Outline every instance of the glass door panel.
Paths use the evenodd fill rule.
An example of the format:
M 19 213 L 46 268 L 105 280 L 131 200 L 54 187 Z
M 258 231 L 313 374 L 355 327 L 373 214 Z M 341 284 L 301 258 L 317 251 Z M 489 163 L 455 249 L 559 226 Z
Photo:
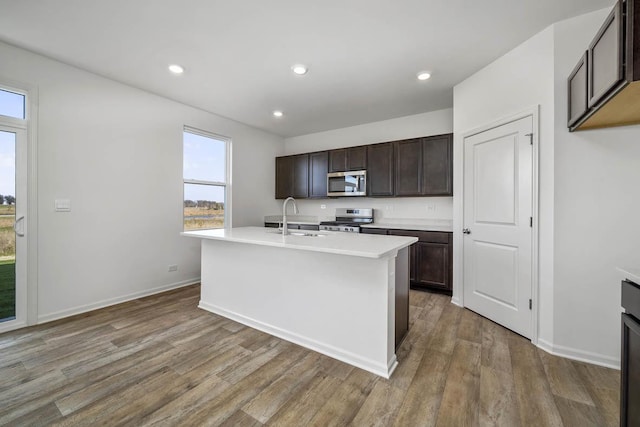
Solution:
M 16 150 L 17 134 L 9 131 L 0 131 L 0 322 L 16 319 L 16 233 L 14 229 L 16 222 Z

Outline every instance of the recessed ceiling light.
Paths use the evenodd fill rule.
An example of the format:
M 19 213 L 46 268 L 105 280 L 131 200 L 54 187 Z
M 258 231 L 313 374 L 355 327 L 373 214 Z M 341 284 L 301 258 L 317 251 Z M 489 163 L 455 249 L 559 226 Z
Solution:
M 293 65 L 291 68 L 294 73 L 298 75 L 303 75 L 307 73 L 308 69 L 305 65 L 299 64 L 295 64 L 297 65 Z
M 282 111 L 278 110 L 274 110 L 276 111 L 273 111 L 273 115 L 274 117 L 278 117 L 278 118 L 283 116 L 284 115 Z
M 175 64 L 171 64 L 173 65 L 169 65 L 168 69 L 173 73 L 176 74 L 181 74 L 184 72 L 184 68 L 182 66 Z
M 417 78 L 422 81 L 427 80 L 431 77 L 431 74 L 428 72 L 421 72 L 417 74 Z

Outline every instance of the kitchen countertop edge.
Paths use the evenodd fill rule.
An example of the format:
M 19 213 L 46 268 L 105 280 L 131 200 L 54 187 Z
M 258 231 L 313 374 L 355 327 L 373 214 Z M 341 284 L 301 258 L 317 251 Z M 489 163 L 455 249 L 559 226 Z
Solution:
M 272 228 L 260 227 L 238 227 L 240 228 L 192 231 L 182 232 L 182 236 L 223 241 L 242 243 L 309 251 L 378 259 L 394 255 L 399 250 L 416 242 L 418 238 L 398 236 L 380 236 L 354 233 L 322 232 L 328 238 L 289 235 L 284 237 L 274 233 Z
M 623 273 L 624 273 L 626 279 L 639 285 L 640 285 L 640 268 L 622 267 L 618 267 L 617 270 Z

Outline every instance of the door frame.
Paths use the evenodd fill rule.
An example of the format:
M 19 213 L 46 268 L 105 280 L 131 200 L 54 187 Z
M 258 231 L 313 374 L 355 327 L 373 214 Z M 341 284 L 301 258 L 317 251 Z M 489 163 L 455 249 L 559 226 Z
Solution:
M 0 333 L 36 324 L 38 317 L 38 236 L 37 173 L 37 142 L 38 90 L 36 86 L 16 81 L 0 76 L 0 88 L 16 92 L 26 96 L 25 111 L 26 120 L 0 116 L 0 124 L 6 127 L 26 131 L 27 205 L 25 224 L 27 252 L 26 291 L 25 303 L 26 307 L 26 315 L 24 319 L 19 319 L 3 328 L 0 323 Z
M 459 290 L 454 288 L 452 303 L 464 307 L 464 258 L 462 229 L 464 224 L 464 202 L 465 198 L 464 179 L 465 175 L 464 168 L 465 163 L 464 152 L 464 145 L 467 138 L 527 117 L 532 117 L 533 148 L 532 155 L 532 214 L 533 218 L 532 237 L 532 261 L 531 270 L 532 283 L 531 296 L 532 300 L 531 319 L 531 342 L 536 346 L 538 341 L 539 295 L 539 170 L 539 136 L 540 132 L 539 119 L 539 105 L 534 105 L 511 115 L 499 119 L 495 121 L 461 133 L 461 137 L 458 142 L 461 161 L 458 165 L 461 171 L 456 175 L 460 178 L 458 207 L 454 214 L 459 219 L 453 223 L 457 225 L 454 229 L 455 244 L 454 253 L 458 255 L 454 257 L 454 275 L 460 278 L 457 282 Z M 456 258 L 459 262 L 455 263 Z

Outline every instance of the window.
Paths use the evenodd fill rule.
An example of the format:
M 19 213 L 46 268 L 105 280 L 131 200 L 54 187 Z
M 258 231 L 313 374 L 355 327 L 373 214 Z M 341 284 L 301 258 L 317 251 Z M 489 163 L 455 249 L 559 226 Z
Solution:
M 21 119 L 25 119 L 25 104 L 26 96 L 22 94 L 16 93 L 9 91 L 0 89 L 0 115 Z
M 229 178 L 230 140 L 186 127 L 183 133 L 183 168 L 184 192 L 183 203 L 183 222 L 185 231 L 194 230 L 223 228 L 230 225 L 230 197 Z

